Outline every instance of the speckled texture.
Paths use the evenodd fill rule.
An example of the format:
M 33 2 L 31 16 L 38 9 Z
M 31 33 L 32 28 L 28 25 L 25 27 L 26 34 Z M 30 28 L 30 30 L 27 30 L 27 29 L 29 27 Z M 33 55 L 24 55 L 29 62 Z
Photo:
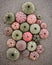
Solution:
M 52 0 L 0 0 L 0 65 L 52 65 L 52 29 L 51 31 L 52 27 Z M 29 58 L 22 58 L 22 55 L 18 60 L 11 62 L 13 61 L 8 60 L 6 57 L 6 51 L 8 48 L 6 44 L 7 39 L 11 37 L 8 37 L 3 34 L 4 27 L 9 26 L 5 24 L 4 25 L 2 18 L 4 14 L 8 11 L 13 11 L 11 12 L 17 13 L 17 11 L 21 11 L 21 5 L 25 2 L 27 1 L 31 1 L 31 2 L 35 4 L 33 5 L 35 5 L 37 10 L 36 13 L 40 14 L 42 17 L 43 22 L 45 22 L 46 23 L 48 27 L 47 28 L 49 32 L 49 36 L 48 39 L 44 40 L 41 41 L 42 45 L 44 46 L 45 52 L 41 55 L 40 55 L 39 59 L 36 60 L 38 61 L 34 61 L 27 59 Z

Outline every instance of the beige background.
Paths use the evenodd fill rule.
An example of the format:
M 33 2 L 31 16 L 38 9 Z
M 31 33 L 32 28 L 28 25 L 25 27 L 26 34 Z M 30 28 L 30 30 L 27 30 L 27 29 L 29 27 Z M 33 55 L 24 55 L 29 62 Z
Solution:
M 52 65 L 52 0 L 0 0 L 0 65 Z M 43 23 L 44 21 L 47 25 L 47 28 L 49 32 L 49 36 L 48 39 L 44 40 L 41 41 L 41 42 L 45 49 L 45 52 L 44 53 L 40 55 L 39 59 L 36 61 L 32 61 L 27 58 L 24 58 L 20 57 L 19 60 L 13 61 L 13 62 L 7 59 L 6 56 L 6 51 L 8 48 L 6 44 L 7 39 L 11 37 L 8 37 L 3 34 L 4 27 L 9 26 L 5 24 L 4 25 L 2 18 L 4 14 L 8 11 L 14 12 L 15 13 L 19 11 L 21 11 L 21 5 L 25 2 L 27 1 L 30 1 L 35 5 L 37 10 L 36 13 L 40 14 L 42 17 Z

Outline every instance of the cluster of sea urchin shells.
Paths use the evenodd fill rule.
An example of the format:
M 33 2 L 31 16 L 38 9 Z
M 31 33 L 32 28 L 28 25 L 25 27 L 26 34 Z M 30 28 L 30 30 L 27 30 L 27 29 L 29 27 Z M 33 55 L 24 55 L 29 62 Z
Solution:
M 23 57 L 28 57 L 33 60 L 35 60 L 40 57 L 38 56 L 44 51 L 44 47 L 43 49 L 41 42 L 40 44 L 40 39 L 46 39 L 47 38 L 49 34 L 46 28 L 47 28 L 47 27 L 46 23 L 43 23 L 41 19 L 41 16 L 38 16 L 32 13 L 36 10 L 35 9 L 34 5 L 30 2 L 27 2 L 23 4 L 22 7 L 22 11 L 24 12 L 18 12 L 14 15 L 12 12 L 8 12 L 5 14 L 3 20 L 4 18 L 4 22 L 10 25 L 9 27 L 5 27 L 4 30 L 4 34 L 7 36 L 11 36 L 11 38 L 7 40 L 7 46 L 10 48 L 7 50 L 7 54 L 6 54 L 8 59 L 13 60 L 17 60 L 20 56 L 21 53 Z

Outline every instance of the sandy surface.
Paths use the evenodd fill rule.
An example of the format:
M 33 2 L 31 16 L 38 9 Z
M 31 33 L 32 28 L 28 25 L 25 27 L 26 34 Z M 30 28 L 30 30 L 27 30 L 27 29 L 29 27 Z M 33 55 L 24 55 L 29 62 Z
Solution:
M 0 0 L 0 65 L 52 65 L 52 0 Z M 32 61 L 27 58 L 24 58 L 20 57 L 19 60 L 13 61 L 8 60 L 6 57 L 6 52 L 8 48 L 6 44 L 7 39 L 11 37 L 8 37 L 3 34 L 4 27 L 9 26 L 5 24 L 4 25 L 2 18 L 4 14 L 8 11 L 14 12 L 15 13 L 19 11 L 21 11 L 21 5 L 25 2 L 27 1 L 31 1 L 31 2 L 35 4 L 33 5 L 35 5 L 37 10 L 36 13 L 41 15 L 42 17 L 43 23 L 44 21 L 47 25 L 47 28 L 49 32 L 49 36 L 48 39 L 44 40 L 41 41 L 41 43 L 44 47 L 45 48 L 45 52 L 44 53 L 40 55 L 39 59 L 36 61 Z

